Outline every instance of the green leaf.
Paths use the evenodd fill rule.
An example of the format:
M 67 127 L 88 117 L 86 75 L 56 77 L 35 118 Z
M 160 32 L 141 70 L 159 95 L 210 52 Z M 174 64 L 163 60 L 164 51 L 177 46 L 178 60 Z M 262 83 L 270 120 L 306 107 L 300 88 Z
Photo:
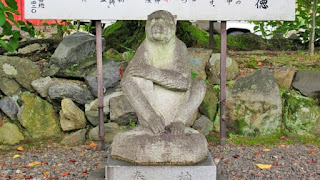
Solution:
M 6 42 L 4 40 L 0 39 L 0 44 L 4 49 L 8 50 L 8 46 Z
M 8 19 L 13 23 L 17 26 L 16 27 L 20 28 L 20 26 L 14 19 L 14 17 L 12 13 L 8 12 L 6 12 L 7 18 Z
M 12 33 L 13 37 L 17 39 L 19 39 L 21 35 L 20 32 L 21 31 L 14 30 Z
M 3 3 L 1 1 L 0 3 L 0 11 L 4 10 L 5 7 Z
M 27 24 L 23 21 L 19 20 L 17 22 L 21 25 L 25 25 Z
M 33 37 L 35 36 L 34 29 L 29 27 L 24 27 L 26 26 L 22 27 L 21 26 L 21 30 L 29 33 L 30 36 Z
M 6 35 L 10 36 L 12 33 L 12 26 L 7 20 L 2 27 L 3 29 L 3 30 L 2 34 L 5 35 Z
M 5 0 L 6 4 L 11 8 L 14 10 L 17 10 L 18 9 L 17 2 L 14 0 Z
M 12 50 L 16 50 L 18 48 L 19 42 L 17 38 L 13 37 L 11 37 L 9 41 L 9 45 L 11 46 Z
M 6 21 L 6 18 L 4 14 L 2 13 L 0 13 L 0 27 L 3 26 Z

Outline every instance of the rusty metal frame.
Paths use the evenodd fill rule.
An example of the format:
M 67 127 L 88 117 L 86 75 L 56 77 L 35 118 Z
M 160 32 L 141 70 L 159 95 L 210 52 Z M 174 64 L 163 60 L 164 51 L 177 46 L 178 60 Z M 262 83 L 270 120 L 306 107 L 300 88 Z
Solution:
M 102 67 L 102 32 L 101 34 L 102 29 L 101 20 L 97 20 L 99 21 L 96 21 L 96 47 L 97 67 L 97 71 L 98 91 L 98 102 L 99 122 L 99 147 L 98 145 L 99 150 L 103 150 L 105 148 L 104 137 L 104 122 L 103 103 L 103 83 L 102 74 L 103 76 Z
M 221 47 L 220 66 L 220 144 L 221 146 L 225 146 L 226 144 L 226 72 L 226 67 L 227 47 L 227 36 L 226 25 L 226 21 L 222 21 L 221 24 Z

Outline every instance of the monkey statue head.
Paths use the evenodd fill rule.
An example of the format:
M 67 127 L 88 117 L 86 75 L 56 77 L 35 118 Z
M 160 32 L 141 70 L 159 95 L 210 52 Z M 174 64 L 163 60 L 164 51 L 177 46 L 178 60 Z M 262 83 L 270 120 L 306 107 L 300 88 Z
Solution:
M 153 42 L 166 43 L 170 42 L 171 39 L 175 37 L 176 29 L 176 21 L 173 15 L 167 11 L 161 10 L 154 12 L 148 16 L 148 19 L 146 25 L 146 35 L 147 39 Z

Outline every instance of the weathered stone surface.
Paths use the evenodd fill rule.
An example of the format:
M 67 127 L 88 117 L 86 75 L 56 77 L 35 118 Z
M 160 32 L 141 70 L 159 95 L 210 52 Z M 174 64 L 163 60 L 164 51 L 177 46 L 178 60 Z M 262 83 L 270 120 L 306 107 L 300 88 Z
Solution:
M 87 118 L 90 122 L 92 125 L 97 126 L 99 123 L 98 105 L 98 99 L 93 100 L 95 101 L 90 102 L 90 103 L 85 105 L 85 114 Z M 116 97 L 124 94 L 120 91 L 116 91 L 116 92 L 109 93 L 104 96 L 103 104 L 104 106 L 103 110 L 104 112 L 104 121 L 107 122 L 107 119 L 106 114 L 107 116 L 110 112 L 110 100 L 112 97 Z
M 117 92 L 113 92 L 109 94 L 106 94 L 104 97 L 103 103 L 104 107 L 104 114 L 106 114 L 106 115 L 110 113 L 110 99 L 114 97 L 117 97 L 123 95 L 123 92 L 121 91 L 115 91 Z M 87 111 L 98 111 L 98 99 L 93 100 L 95 101 L 90 102 L 90 103 L 85 105 L 86 112 Z
M 215 84 L 220 84 L 220 80 L 219 76 L 220 72 L 220 53 L 213 53 L 209 61 L 211 66 L 209 69 L 208 75 L 208 79 L 210 83 Z M 229 57 L 228 56 L 226 60 L 227 74 L 227 81 L 232 80 L 238 75 L 239 71 L 238 63 L 236 61 Z
M 275 69 L 273 73 L 276 80 L 277 80 L 279 87 L 283 89 L 288 90 L 291 88 L 291 84 L 292 84 L 295 73 L 298 70 L 294 67 L 283 67 L 285 68 L 281 68 Z
M 14 124 L 10 123 L 6 123 L 1 126 L 0 127 L 0 144 L 13 145 L 17 144 L 21 141 L 24 140 L 24 136 L 22 134 L 19 130 L 19 128 Z
M 99 115 L 98 111 L 86 111 L 85 114 L 86 117 L 89 122 L 94 126 L 100 125 L 99 124 Z M 107 114 L 106 116 L 104 113 L 104 122 L 108 122 Z
M 15 120 L 17 119 L 17 115 L 19 110 L 19 108 L 16 102 L 13 98 L 8 97 L 6 98 L 5 98 L 1 100 L 0 101 L 0 108 L 11 120 Z
M 62 108 L 60 112 L 60 123 L 63 131 L 68 131 L 73 130 L 80 129 L 84 128 L 86 124 L 86 120 L 84 112 L 76 105 L 74 103 L 71 99 L 63 99 L 61 102 L 61 108 Z
M 50 98 L 53 99 L 61 100 L 64 98 L 69 98 L 76 102 L 80 104 L 85 104 L 91 102 L 94 98 L 94 97 L 88 87 L 81 82 L 79 81 L 69 81 L 59 80 L 58 82 L 54 81 L 56 82 L 51 86 L 49 87 L 48 92 Z
M 83 144 L 85 142 L 85 138 L 86 130 L 84 129 L 80 129 L 82 130 L 79 130 L 65 137 L 60 143 L 64 145 L 68 145 L 70 146 L 74 145 Z
M 52 64 L 54 64 L 62 68 L 70 67 L 71 66 L 86 58 L 91 55 L 95 54 L 96 50 L 96 40 L 95 36 L 90 35 L 86 33 L 78 32 L 71 35 L 65 37 L 61 43 L 59 45 L 52 56 L 50 62 Z
M 206 86 L 205 82 L 199 78 L 191 78 L 191 70 L 186 45 L 175 36 L 176 27 L 174 17 L 167 11 L 160 10 L 149 15 L 146 25 L 146 38 L 139 47 L 125 72 L 121 82 L 122 88 L 125 95 L 137 114 L 141 127 L 117 135 L 114 140 L 112 146 L 112 156 L 139 164 L 193 164 L 201 161 L 206 158 L 207 150 L 207 143 L 205 137 L 197 131 L 187 127 L 193 119 L 194 115 L 205 96 Z M 110 100 L 110 117 L 113 118 L 113 101 L 120 98 L 116 97 Z M 130 103 L 125 103 L 117 100 L 123 106 Z M 127 154 L 130 148 L 131 154 Z
M 31 86 L 32 84 L 33 89 L 34 89 L 39 93 L 41 97 L 48 97 L 48 91 L 49 87 L 53 85 L 54 83 L 53 79 L 52 78 L 48 76 L 49 77 L 41 78 L 40 78 L 36 80 L 32 81 Z
M 227 126 L 232 132 L 248 135 L 264 134 L 268 134 L 273 133 L 279 130 L 281 124 L 282 110 L 282 104 L 280 95 L 280 91 L 276 81 L 272 73 L 267 69 L 261 69 L 253 74 L 239 79 L 235 83 L 233 88 L 227 90 L 227 116 L 228 114 Z
M 217 96 L 217 94 L 211 86 L 207 86 L 207 89 L 206 94 L 203 101 L 200 106 L 199 109 L 200 112 L 210 119 L 213 123 L 216 116 L 218 110 L 218 106 L 219 100 Z
M 132 106 L 138 115 L 139 122 L 143 127 L 151 129 L 155 134 L 159 134 L 165 131 L 166 127 L 178 133 L 182 133 L 186 125 L 190 123 L 194 114 L 197 110 L 205 95 L 206 85 L 200 78 L 191 79 L 191 72 L 190 62 L 188 57 L 186 45 L 175 36 L 176 28 L 174 18 L 168 11 L 157 11 L 148 16 L 146 27 L 146 39 L 142 42 L 135 55 L 128 65 L 121 82 L 123 91 Z
M 292 84 L 292 86 L 296 89 L 297 89 L 304 95 L 310 97 L 320 97 L 320 71 L 306 70 L 298 70 L 296 74 L 295 78 Z
M 311 131 L 312 133 L 318 137 L 320 136 L 320 119 L 318 119 L 315 124 Z
M 21 101 L 23 105 L 22 106 L 18 114 L 18 119 L 21 125 L 26 128 L 27 131 L 32 138 L 43 138 L 50 137 L 58 135 L 61 131 L 59 125 L 57 116 L 51 104 L 37 96 L 33 94 L 25 93 L 23 93 L 20 98 Z
M 33 43 L 35 44 L 31 44 L 22 48 L 19 48 L 18 50 L 18 54 L 24 55 L 37 52 L 47 49 L 49 46 L 49 44 L 45 44 Z
M 213 128 L 213 124 L 206 116 L 202 115 L 199 119 L 196 120 L 193 126 L 193 128 L 201 133 L 205 136 L 209 134 L 210 130 L 214 129 Z
M 56 75 L 57 75 L 60 77 L 66 77 L 71 78 L 69 77 L 76 78 L 83 78 L 88 74 L 93 71 L 96 70 L 96 63 L 97 59 L 96 56 L 91 57 L 91 56 L 88 57 L 80 61 L 79 62 L 68 67 L 63 67 L 60 69 L 59 70 Z M 55 67 L 51 65 L 50 69 L 46 69 L 49 71 L 52 67 L 52 72 L 54 72 Z
M 320 130 L 317 130 L 313 127 L 316 127 L 316 123 L 320 121 L 320 108 L 317 103 L 313 99 L 296 94 L 294 94 L 289 92 L 283 94 L 284 103 L 283 108 L 283 117 L 284 127 L 291 132 L 297 134 L 305 135 L 314 134 L 318 134 Z
M 131 119 L 131 121 L 136 123 L 137 121 L 137 116 L 134 109 L 133 108 L 127 99 L 125 95 L 119 95 L 121 96 L 113 97 L 110 100 L 110 120 L 120 125 L 128 125 L 130 121 Z
M 6 78 L 4 77 L 0 77 L 0 89 L 5 95 L 10 96 L 19 94 L 21 91 L 21 86 L 13 79 Z
M 112 145 L 112 150 L 111 154 L 113 158 L 123 160 L 130 162 L 133 162 L 137 164 L 146 164 L 150 165 L 152 164 L 181 165 L 194 164 L 197 162 L 201 162 L 207 158 L 207 142 L 205 138 L 202 134 L 197 131 L 187 127 L 184 132 L 184 134 L 176 135 L 170 135 L 166 134 L 156 135 L 149 129 L 144 128 L 140 126 L 138 126 L 133 129 L 126 131 L 120 133 L 115 136 Z
M 121 63 L 119 62 L 115 62 L 110 60 L 103 64 L 103 87 L 106 89 L 114 87 L 120 84 L 121 76 L 121 75 L 120 71 L 123 71 L 123 69 L 121 70 Z M 97 71 L 95 68 L 94 71 L 90 72 L 85 78 L 85 79 L 87 83 L 90 87 L 92 92 L 96 97 L 97 95 L 97 91 L 98 87 L 97 80 Z
M 32 90 L 31 82 L 36 79 L 40 78 L 40 68 L 30 60 L 17 57 L 0 56 L 0 79 L 3 78 L 7 78 L 15 80 L 15 81 L 28 90 Z
M 104 126 L 105 139 L 105 143 L 110 144 L 112 143 L 115 135 L 122 131 L 120 128 L 118 124 L 114 123 L 105 123 Z M 99 126 L 97 126 L 89 131 L 89 139 L 94 141 L 98 141 L 99 139 Z
M 209 61 L 210 57 L 212 53 L 212 50 L 208 49 L 198 48 L 188 48 L 188 57 L 190 61 L 191 67 L 191 71 L 197 74 L 199 78 L 203 79 L 203 80 L 207 79 L 207 77 L 205 69 L 206 66 Z

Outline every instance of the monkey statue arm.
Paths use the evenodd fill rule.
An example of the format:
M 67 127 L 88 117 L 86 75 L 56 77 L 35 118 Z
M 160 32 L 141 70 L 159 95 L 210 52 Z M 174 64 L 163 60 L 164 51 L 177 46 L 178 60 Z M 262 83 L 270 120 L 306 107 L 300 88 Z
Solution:
M 149 80 L 168 89 L 183 91 L 187 91 L 189 88 L 189 83 L 190 83 L 187 77 L 181 73 L 171 70 L 159 69 L 151 66 L 144 63 L 145 64 L 140 64 L 139 67 L 135 66 L 129 67 L 127 73 L 131 74 L 133 76 L 144 78 Z

